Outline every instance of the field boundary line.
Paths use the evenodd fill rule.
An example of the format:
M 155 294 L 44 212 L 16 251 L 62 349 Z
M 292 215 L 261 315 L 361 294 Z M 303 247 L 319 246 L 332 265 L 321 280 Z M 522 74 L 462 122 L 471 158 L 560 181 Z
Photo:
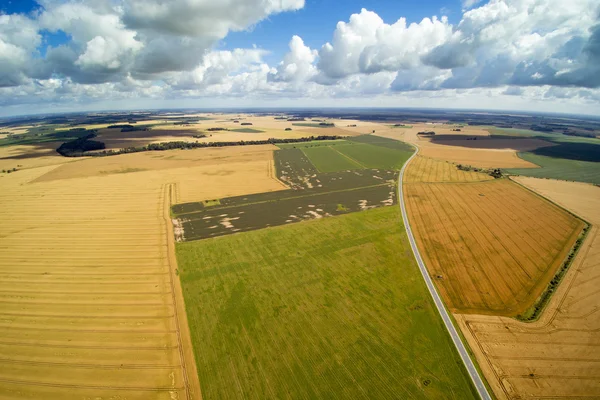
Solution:
M 356 160 L 349 156 L 343 153 L 331 146 L 326 146 L 329 148 L 333 150 L 357 165 L 364 169 L 368 169 L 368 168 Z
M 201 400 L 202 397 L 193 347 L 185 306 L 185 302 L 178 273 L 177 261 L 175 251 L 174 234 L 170 212 L 171 205 L 177 193 L 175 184 L 168 184 L 164 186 L 163 197 L 163 217 L 166 231 L 167 255 L 167 260 L 170 272 L 169 278 L 174 309 L 174 318 L 177 329 L 176 330 L 179 346 L 178 346 L 186 396 L 187 400 Z
M 450 316 L 447 311 L 443 302 L 438 293 L 422 259 L 411 229 L 404 199 L 403 184 L 403 178 L 406 168 L 417 154 L 419 150 L 418 146 L 414 146 L 416 151 L 413 154 L 404 164 L 399 174 L 398 191 L 398 196 L 403 220 L 409 242 L 422 276 L 425 282 L 431 296 L 456 349 L 458 352 L 476 390 L 482 400 L 493 400 L 485 385 L 455 327 Z

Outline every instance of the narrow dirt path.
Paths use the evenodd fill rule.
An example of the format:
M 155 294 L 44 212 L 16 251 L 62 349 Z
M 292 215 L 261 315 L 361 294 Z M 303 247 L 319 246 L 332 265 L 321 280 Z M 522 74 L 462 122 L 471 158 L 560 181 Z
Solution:
M 171 205 L 176 199 L 176 184 L 167 184 L 164 188 L 164 204 L 163 217 L 166 225 L 167 243 L 167 255 L 170 273 L 170 283 L 172 292 L 174 309 L 174 315 L 177 328 L 177 334 L 179 346 L 179 350 L 187 400 L 201 400 L 202 396 L 193 349 L 185 307 L 184 299 L 178 274 L 178 270 L 175 249 L 174 234 L 170 216 L 170 209 Z

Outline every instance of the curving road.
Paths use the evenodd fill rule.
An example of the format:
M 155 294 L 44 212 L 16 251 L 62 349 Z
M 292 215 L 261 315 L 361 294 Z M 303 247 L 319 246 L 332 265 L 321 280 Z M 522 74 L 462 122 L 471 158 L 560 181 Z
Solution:
M 491 397 L 473 362 L 470 357 L 440 297 L 426 268 L 417 246 L 411 229 L 406 210 L 403 194 L 403 176 L 406 168 L 409 163 L 417 154 L 419 150 L 417 146 L 414 154 L 406 161 L 400 172 L 398 186 L 399 203 L 400 203 L 403 220 L 411 247 L 420 270 L 429 291 L 458 352 L 482 400 L 491 400 Z

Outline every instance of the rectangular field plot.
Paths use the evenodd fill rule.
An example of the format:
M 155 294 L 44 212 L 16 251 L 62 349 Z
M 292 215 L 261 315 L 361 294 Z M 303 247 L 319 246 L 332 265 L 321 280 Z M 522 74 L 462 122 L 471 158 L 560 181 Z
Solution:
M 0 399 L 74 399 L 162 399 L 187 398 L 175 306 L 168 255 L 165 189 L 160 182 L 142 179 L 132 174 L 119 174 L 107 177 L 95 177 L 30 183 L 49 168 L 22 170 L 3 178 L 0 194 L 0 300 Z
M 405 197 L 413 230 L 430 272 L 450 308 L 456 312 L 515 316 L 529 308 L 545 288 L 564 259 L 583 228 L 584 223 L 558 207 L 505 178 L 493 181 L 468 183 L 405 183 Z
M 225 235 L 237 232 L 253 230 L 295 222 L 331 216 L 394 204 L 396 196 L 394 185 L 381 184 L 376 186 L 321 193 L 315 193 L 298 197 L 281 198 L 275 201 L 251 203 L 227 207 L 215 207 L 204 209 L 199 212 L 184 214 L 179 217 L 184 233 L 177 241 L 200 239 Z
M 425 398 L 474 399 L 469 380 L 433 305 L 411 254 L 397 207 L 386 207 L 352 214 L 205 240 L 176 244 L 178 261 L 203 397 L 213 399 L 322 399 L 345 398 L 360 399 Z

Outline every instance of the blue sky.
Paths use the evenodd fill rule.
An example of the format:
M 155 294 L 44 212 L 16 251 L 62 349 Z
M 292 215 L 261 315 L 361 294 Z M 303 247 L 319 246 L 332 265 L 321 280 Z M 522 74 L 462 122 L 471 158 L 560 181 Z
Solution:
M 254 45 L 270 52 L 264 59 L 273 63 L 277 63 L 288 49 L 288 42 L 284 38 L 290 38 L 295 35 L 302 37 L 305 43 L 312 48 L 319 48 L 328 40 L 338 21 L 347 20 L 348 16 L 354 13 L 359 13 L 362 8 L 366 8 L 377 13 L 385 22 L 390 24 L 395 22 L 401 17 L 405 17 L 408 23 L 419 22 L 425 17 L 447 15 L 451 23 L 458 23 L 461 15 L 461 1 L 434 0 L 422 2 L 411 0 L 307 0 L 304 7 L 296 11 L 274 15 L 243 31 L 232 32 L 216 46 L 220 49 L 231 50 L 237 48 L 248 48 Z M 44 8 L 35 0 L 9 0 L 2 3 L 0 9 L 3 13 L 10 14 L 17 13 L 30 14 Z M 39 50 L 43 56 L 48 45 L 55 47 L 69 41 L 69 36 L 62 31 L 52 32 L 42 30 L 43 43 Z
M 0 5 L 0 114 L 112 108 L 288 106 L 333 106 L 467 108 L 546 111 L 600 114 L 600 6 L 597 0 L 435 0 L 431 1 L 383 0 L 232 0 L 40 0 L 44 7 L 32 0 L 4 0 Z
M 290 38 L 294 35 L 300 36 L 309 47 L 318 49 L 327 41 L 331 40 L 331 33 L 335 28 L 338 21 L 346 21 L 350 15 L 361 12 L 362 7 L 377 13 L 385 22 L 390 24 L 395 22 L 401 17 L 405 17 L 408 23 L 421 21 L 424 17 L 441 16 L 441 10 L 445 11 L 450 21 L 459 22 L 461 6 L 460 1 L 452 1 L 436 0 L 421 2 L 410 0 L 370 0 L 366 1 L 356 0 L 307 0 L 304 8 L 293 12 L 278 14 L 258 23 L 254 28 L 248 31 L 230 33 L 221 43 L 220 48 L 231 49 L 238 47 L 250 47 L 254 44 L 263 49 L 267 49 L 273 53 L 267 58 L 277 62 L 287 50 L 288 42 L 283 38 Z

